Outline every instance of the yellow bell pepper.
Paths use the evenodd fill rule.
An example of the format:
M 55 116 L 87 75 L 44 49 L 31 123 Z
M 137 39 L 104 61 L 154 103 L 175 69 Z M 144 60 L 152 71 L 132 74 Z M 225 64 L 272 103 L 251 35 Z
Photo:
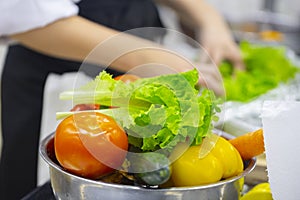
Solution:
M 273 200 L 272 193 L 271 194 L 270 184 L 268 182 L 265 182 L 261 183 L 252 188 L 251 190 L 242 196 L 241 200 L 251 200 L 255 199 L 264 200 Z
M 210 152 L 209 152 L 203 157 L 199 156 L 201 145 L 188 147 L 188 148 L 178 159 L 173 162 L 172 167 L 172 180 L 175 186 L 193 186 L 206 184 L 218 182 L 219 180 L 228 178 L 240 174 L 243 170 L 243 162 L 241 156 L 232 144 L 222 137 L 213 134 L 210 136 L 212 141 L 216 141 L 215 145 Z M 178 155 L 178 149 L 175 149 L 176 154 Z

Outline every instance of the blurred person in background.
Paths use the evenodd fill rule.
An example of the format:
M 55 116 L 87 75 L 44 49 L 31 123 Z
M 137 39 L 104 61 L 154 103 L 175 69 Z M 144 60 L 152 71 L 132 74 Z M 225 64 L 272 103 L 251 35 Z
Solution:
M 150 0 L 36 0 L 19 1 L 0 0 L 1 4 L 0 21 L 0 36 L 14 42 L 9 45 L 4 65 L 1 81 L 2 129 L 3 145 L 0 166 L 0 199 L 19 199 L 34 189 L 37 185 L 37 161 L 44 87 L 47 76 L 51 73 L 62 74 L 68 72 L 78 71 L 82 62 L 97 45 L 122 31 L 142 27 L 163 27 L 157 8 L 155 3 Z M 231 60 L 239 68 L 242 61 L 237 47 L 226 24 L 218 13 L 203 0 L 162 0 L 158 2 L 171 7 L 182 17 L 194 22 L 196 31 L 201 30 L 201 36 L 200 41 L 217 64 L 224 59 Z M 191 64 L 171 56 L 149 51 L 140 51 L 118 59 L 112 63 L 108 71 L 114 75 L 124 73 L 136 66 L 147 63 L 158 63 L 173 67 L 178 72 L 192 69 Z M 215 71 L 208 69 L 203 69 L 199 66 L 205 76 L 217 93 L 222 83 Z M 118 51 L 119 45 L 109 47 L 104 53 L 89 61 L 98 67 L 102 65 L 107 53 Z M 134 36 L 127 36 L 127 44 L 134 43 L 152 45 L 153 42 Z

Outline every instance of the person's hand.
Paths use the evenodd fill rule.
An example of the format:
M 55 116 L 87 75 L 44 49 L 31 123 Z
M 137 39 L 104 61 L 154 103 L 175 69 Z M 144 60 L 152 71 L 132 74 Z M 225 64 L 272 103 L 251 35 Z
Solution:
M 198 63 L 195 65 L 199 72 L 199 80 L 198 84 L 201 86 L 205 87 L 214 91 L 214 92 L 217 96 L 221 96 L 225 95 L 225 91 L 223 83 L 222 77 L 217 67 L 218 66 L 216 66 L 212 64 L 207 64 L 203 63 L 199 64 Z
M 203 27 L 199 36 L 199 39 L 205 51 L 201 56 L 200 54 L 201 60 L 201 62 L 210 62 L 210 58 L 217 65 L 219 65 L 222 61 L 227 60 L 232 63 L 235 68 L 235 69 L 242 70 L 245 68 L 244 64 L 242 60 L 241 53 L 239 49 L 237 44 L 234 41 L 229 31 L 224 27 L 218 26 L 220 27 L 216 27 L 212 25 L 208 27 Z
M 186 0 L 182 1 L 166 0 L 162 0 L 165 4 L 173 8 L 177 12 L 179 20 L 180 26 L 183 27 L 185 32 L 188 31 L 187 34 L 198 40 L 207 52 L 206 55 L 210 55 L 206 59 L 210 61 L 212 59 L 216 65 L 219 65 L 222 61 L 226 60 L 230 62 L 234 65 L 235 69 L 244 69 L 244 65 L 241 57 L 239 49 L 232 36 L 231 31 L 222 15 L 211 5 L 207 1 L 203 0 Z M 200 57 L 200 62 L 205 64 L 205 60 Z

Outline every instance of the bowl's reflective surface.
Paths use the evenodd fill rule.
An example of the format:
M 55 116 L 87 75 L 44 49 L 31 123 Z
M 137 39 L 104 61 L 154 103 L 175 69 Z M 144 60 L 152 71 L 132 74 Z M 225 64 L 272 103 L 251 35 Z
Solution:
M 165 189 L 148 189 L 135 186 L 105 183 L 103 182 L 86 179 L 71 174 L 63 170 L 55 161 L 53 145 L 54 140 L 53 139 L 54 135 L 52 134 L 43 140 L 40 146 L 40 154 L 49 166 L 51 183 L 56 199 L 67 200 L 113 200 L 172 200 L 170 199 L 179 200 L 236 200 L 240 197 L 242 188 L 241 179 L 255 168 L 256 160 L 254 158 L 248 162 L 244 172 L 238 176 L 213 184 L 203 186 L 191 187 L 176 187 Z

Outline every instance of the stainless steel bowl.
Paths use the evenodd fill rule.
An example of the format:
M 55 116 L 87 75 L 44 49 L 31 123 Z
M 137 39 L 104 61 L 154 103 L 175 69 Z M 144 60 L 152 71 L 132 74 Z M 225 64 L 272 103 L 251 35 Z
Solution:
M 164 189 L 148 189 L 135 186 L 105 183 L 104 182 L 86 179 L 69 173 L 62 169 L 57 163 L 54 154 L 54 134 L 51 134 L 42 141 L 40 145 L 40 154 L 49 166 L 51 184 L 55 197 L 60 200 L 113 200 L 188 200 L 236 200 L 240 198 L 242 189 L 241 179 L 253 170 L 256 164 L 256 159 L 254 158 L 246 162 L 246 166 L 244 172 L 237 176 L 213 184 L 191 187 L 175 187 Z

